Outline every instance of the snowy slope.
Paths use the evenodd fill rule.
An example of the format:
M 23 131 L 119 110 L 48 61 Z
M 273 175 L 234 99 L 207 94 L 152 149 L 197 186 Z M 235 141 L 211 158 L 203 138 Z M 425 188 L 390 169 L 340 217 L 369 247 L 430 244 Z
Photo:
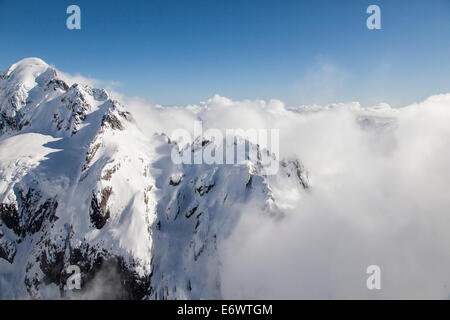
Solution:
M 269 153 L 239 137 L 227 149 L 245 143 L 257 150 L 255 159 L 252 152 L 235 165 L 176 165 L 171 160 L 171 150 L 179 147 L 164 134 L 145 135 L 137 126 L 132 114 L 104 90 L 76 84 L 69 87 L 59 76 L 56 70 L 38 58 L 29 58 L 16 63 L 0 75 L 0 298 L 61 298 L 65 297 L 159 299 L 221 298 L 221 288 L 219 272 L 220 258 L 217 247 L 229 235 L 249 204 L 260 208 L 263 213 L 275 217 L 282 217 L 286 194 L 300 195 L 309 187 L 306 172 L 298 159 L 282 160 L 278 175 L 266 176 L 260 169 L 261 154 Z M 80 266 L 83 283 L 82 291 L 69 291 L 66 285 L 69 265 Z M 222 147 L 221 142 L 196 140 L 183 152 L 209 147 Z

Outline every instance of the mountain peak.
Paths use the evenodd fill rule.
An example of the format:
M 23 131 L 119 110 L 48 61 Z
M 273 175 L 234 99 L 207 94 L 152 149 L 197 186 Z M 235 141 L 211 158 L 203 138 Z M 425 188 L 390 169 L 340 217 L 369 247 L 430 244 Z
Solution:
M 10 79 L 14 79 L 16 83 L 17 82 L 22 83 L 29 86 L 33 84 L 35 79 L 41 74 L 51 67 L 45 62 L 41 59 L 33 57 L 29 58 L 25 58 L 16 63 L 12 65 L 4 72 L 3 77 Z
M 48 67 L 48 65 L 45 61 L 40 58 L 36 57 L 26 57 L 28 58 L 23 58 L 23 59 L 14 64 L 15 65 L 19 66 L 20 65 L 43 65 Z

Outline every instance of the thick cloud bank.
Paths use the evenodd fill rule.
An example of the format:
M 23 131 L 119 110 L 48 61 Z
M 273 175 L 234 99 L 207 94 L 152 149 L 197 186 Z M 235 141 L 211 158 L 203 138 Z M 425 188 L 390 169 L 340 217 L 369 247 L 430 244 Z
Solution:
M 156 131 L 169 133 L 178 128 L 192 130 L 195 119 L 203 119 L 205 128 L 249 128 L 280 129 L 280 155 L 298 157 L 309 172 L 312 188 L 303 194 L 291 193 L 287 190 L 278 190 L 278 204 L 287 213 L 283 219 L 275 220 L 262 214 L 252 206 L 245 208 L 241 219 L 233 234 L 221 245 L 220 251 L 222 262 L 221 278 L 223 298 L 449 298 L 450 279 L 450 95 L 432 96 L 424 102 L 397 109 L 382 105 L 372 108 L 361 108 L 358 103 L 292 108 L 286 108 L 281 101 L 246 101 L 236 102 L 217 96 L 198 106 L 161 108 L 137 99 L 125 101 L 132 109 L 141 127 L 151 133 Z M 366 267 L 377 264 L 381 269 L 381 290 L 368 290 L 366 286 Z

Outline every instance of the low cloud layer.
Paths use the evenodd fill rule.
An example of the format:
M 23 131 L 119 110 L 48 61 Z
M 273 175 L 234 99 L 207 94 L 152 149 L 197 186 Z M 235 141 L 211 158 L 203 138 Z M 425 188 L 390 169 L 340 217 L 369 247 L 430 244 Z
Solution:
M 293 108 L 287 109 L 281 101 L 234 101 L 217 96 L 198 106 L 161 108 L 136 99 L 126 101 L 136 116 L 141 127 L 150 134 L 156 131 L 169 133 L 178 128 L 192 130 L 195 119 L 203 119 L 205 128 L 251 128 L 280 129 L 280 151 L 282 156 L 296 156 L 302 161 L 311 178 L 311 190 L 306 193 L 283 198 L 283 207 L 287 217 L 276 221 L 264 215 L 252 206 L 244 209 L 242 217 L 234 233 L 222 243 L 220 250 L 223 265 L 221 271 L 222 289 L 224 298 L 448 298 L 450 281 L 450 195 L 450 95 L 432 96 L 424 102 L 397 109 L 382 105 L 372 108 L 361 108 L 358 103 Z M 366 287 L 366 268 L 370 265 L 380 265 L 382 290 L 369 291 Z

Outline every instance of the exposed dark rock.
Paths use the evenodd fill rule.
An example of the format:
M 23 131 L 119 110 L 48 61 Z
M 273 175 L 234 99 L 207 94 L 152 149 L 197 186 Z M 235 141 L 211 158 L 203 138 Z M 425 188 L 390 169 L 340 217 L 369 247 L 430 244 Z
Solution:
M 69 87 L 63 80 L 57 79 L 51 79 L 46 85 L 45 89 L 48 90 L 50 89 L 54 90 L 61 89 L 65 91 L 66 91 L 70 88 Z
M 2 203 L 0 206 L 0 217 L 5 225 L 5 226 L 14 231 L 17 235 L 21 235 L 21 231 L 20 220 L 19 215 L 17 207 L 13 204 L 6 204 Z
M 120 163 L 119 163 L 110 168 L 111 169 L 106 169 L 104 175 L 102 176 L 102 180 L 110 181 L 110 178 L 111 180 L 113 174 L 120 168 Z
M 185 216 L 187 217 L 185 218 L 189 218 L 197 211 L 198 207 L 199 206 L 196 206 L 186 212 Z
M 250 174 L 249 178 L 246 184 L 246 188 L 251 188 L 252 186 L 253 176 L 254 175 Z
M 16 248 L 13 242 L 7 239 L 2 238 L 1 240 L 0 238 L 0 258 L 4 259 L 10 263 L 12 264 L 14 262 L 14 258 L 16 254 Z
M 202 245 L 198 250 L 198 251 L 194 253 L 194 260 L 197 261 L 200 256 L 203 252 L 205 248 L 204 244 L 202 244 Z
M 81 290 L 75 292 L 75 297 L 88 298 L 86 299 L 141 300 L 147 295 L 147 290 L 150 284 L 150 277 L 139 277 L 132 267 L 128 267 L 121 257 L 104 257 L 99 255 L 90 269 L 82 273 L 83 283 Z
M 134 119 L 131 113 L 127 111 L 121 111 L 120 110 L 119 115 L 124 118 L 128 121 L 130 122 L 134 122 Z
M 56 210 L 58 206 L 58 203 L 56 199 L 48 199 L 41 204 L 42 197 L 40 192 L 32 188 L 31 187 L 25 195 L 22 190 L 19 192 L 21 201 L 20 205 L 21 209 L 21 216 L 24 221 L 21 232 L 21 235 L 24 236 L 27 234 L 33 234 L 41 230 L 44 222 L 45 221 L 53 222 L 57 220 L 56 214 Z
M 171 176 L 170 179 L 169 183 L 171 186 L 175 186 L 179 185 L 182 181 L 183 180 L 183 176 Z
M 92 89 L 92 93 L 94 97 L 97 101 L 106 101 L 109 97 L 107 91 L 103 89 Z
M 202 145 L 201 143 L 202 147 L 203 147 L 207 145 L 207 144 L 211 142 L 208 140 L 202 140 Z
M 112 193 L 112 187 L 107 187 L 102 190 L 100 202 L 94 192 L 91 200 L 90 213 L 90 221 L 97 229 L 101 229 L 106 223 L 110 216 L 110 211 L 107 205 L 108 200 Z
M 57 251 L 53 245 L 52 247 L 48 241 L 46 245 L 46 250 L 42 250 L 40 258 L 40 268 L 42 272 L 43 272 L 45 276 L 43 280 L 46 285 L 52 283 L 61 284 L 61 279 L 62 273 L 64 266 L 64 251 Z M 49 256 L 49 251 L 53 255 Z
M 61 110 L 59 114 L 54 115 L 54 119 L 53 120 L 57 125 L 58 130 L 64 130 L 69 131 L 70 129 L 72 135 L 76 134 L 82 123 L 85 119 L 90 107 L 85 98 L 80 85 L 75 84 L 68 89 L 66 94 L 61 98 L 61 101 L 65 107 Z
M 146 296 L 150 283 L 150 275 L 141 277 L 135 272 L 136 264 L 132 261 L 127 263 L 120 257 L 112 255 L 105 250 L 97 247 L 93 247 L 86 243 L 82 243 L 79 247 L 71 248 L 69 244 L 65 247 L 59 247 L 47 240 L 42 243 L 39 259 L 40 268 L 45 276 L 41 279 L 35 274 L 29 274 L 24 281 L 31 298 L 36 297 L 40 284 L 42 283 L 47 285 L 54 282 L 60 289 L 61 298 L 66 298 L 67 282 L 71 274 L 68 273 L 68 266 L 75 265 L 80 269 L 81 283 L 81 288 L 72 290 L 73 298 L 90 299 L 142 299 Z
M 309 188 L 308 177 L 307 173 L 303 166 L 298 159 L 293 159 L 295 160 L 283 160 L 280 162 L 281 166 L 284 170 L 285 171 L 287 176 L 290 177 L 294 175 L 305 190 Z
M 207 185 L 205 186 L 203 185 L 197 188 L 196 187 L 196 191 L 200 194 L 198 195 L 202 196 L 208 193 L 214 186 L 214 184 L 209 184 L 211 185 Z
M 83 166 L 82 171 L 85 171 L 90 165 L 92 160 L 95 156 L 96 153 L 101 146 L 101 143 L 94 143 L 93 145 L 92 143 L 86 155 L 85 162 Z
M 6 113 L 2 112 L 0 114 L 0 133 L 3 133 L 7 131 L 19 131 L 30 124 L 27 120 L 24 121 L 20 112 L 18 112 L 13 116 L 8 116 Z
M 104 126 L 107 124 L 109 124 L 112 129 L 115 130 L 123 130 L 124 128 L 123 124 L 121 122 L 115 115 L 110 112 L 106 114 L 105 114 L 102 119 L 102 126 Z
M 41 230 L 45 221 L 53 222 L 57 220 L 56 211 L 58 204 L 57 199 L 48 199 L 42 203 L 41 202 L 42 197 L 39 191 L 32 188 L 30 188 L 27 193 L 23 193 L 23 190 L 19 191 L 20 199 L 19 205 L 20 209 L 20 214 L 16 204 L 1 204 L 0 209 L 0 216 L 6 227 L 12 230 L 20 237 L 24 237 L 28 234 L 33 234 Z

